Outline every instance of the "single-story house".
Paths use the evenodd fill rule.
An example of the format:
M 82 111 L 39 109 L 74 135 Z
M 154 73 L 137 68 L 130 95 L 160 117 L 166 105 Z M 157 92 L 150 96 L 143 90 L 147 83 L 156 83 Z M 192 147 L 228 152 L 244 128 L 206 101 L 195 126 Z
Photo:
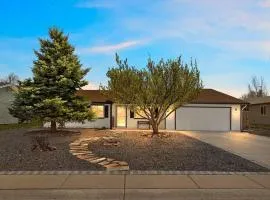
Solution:
M 247 128 L 252 127 L 266 127 L 270 128 L 270 96 L 265 96 L 267 97 L 262 97 L 248 98 L 246 101 L 250 104 L 244 109 L 243 118 L 243 124 L 245 124 Z
M 169 115 L 166 119 L 162 121 L 159 128 L 169 130 L 218 131 L 240 131 L 242 128 L 241 122 L 242 108 L 246 103 L 246 102 L 218 91 L 211 89 L 203 89 L 197 99 L 179 108 L 174 112 Z M 65 124 L 66 127 L 79 128 L 125 128 L 131 129 L 144 128 L 150 128 L 148 120 L 139 116 L 128 108 L 126 105 L 120 105 L 113 102 L 108 98 L 107 98 L 98 90 L 79 90 L 77 94 L 81 96 L 85 96 L 91 103 L 92 110 L 96 113 L 97 119 L 93 121 L 86 121 L 84 124 L 71 122 Z
M 18 119 L 16 118 L 15 118 L 9 114 L 9 110 L 7 109 L 11 106 L 13 99 L 14 101 L 14 96 L 12 92 L 12 87 L 8 85 L 5 85 L 0 87 L 0 124 L 7 124 L 18 123 Z

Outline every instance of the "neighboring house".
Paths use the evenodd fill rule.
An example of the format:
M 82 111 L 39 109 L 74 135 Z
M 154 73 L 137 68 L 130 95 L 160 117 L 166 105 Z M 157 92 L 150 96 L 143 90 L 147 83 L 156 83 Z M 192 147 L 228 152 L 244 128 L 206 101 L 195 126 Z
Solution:
M 8 109 L 11 105 L 11 104 L 14 99 L 14 97 L 12 91 L 12 87 L 8 85 L 4 86 L 0 86 L 0 124 L 7 124 L 18 123 L 18 119 L 16 118 L 15 118 L 9 114 L 9 110 Z
M 246 100 L 249 104 L 245 109 L 244 111 L 243 120 L 243 124 L 245 124 L 247 128 L 252 127 L 270 127 L 270 96 L 265 96 L 267 97 L 262 97 L 250 98 Z
M 212 131 L 241 131 L 241 120 L 242 108 L 246 103 L 241 100 L 212 89 L 203 89 L 198 98 L 188 104 L 185 105 L 178 109 L 161 122 L 160 129 L 173 130 L 189 130 Z M 93 121 L 87 121 L 83 124 L 79 123 L 66 123 L 66 127 L 81 128 L 127 128 L 131 129 L 144 128 L 150 128 L 148 120 L 138 116 L 125 105 L 114 104 L 111 100 L 102 95 L 100 91 L 96 90 L 78 90 L 78 95 L 87 97 L 91 103 L 91 107 L 99 118 Z

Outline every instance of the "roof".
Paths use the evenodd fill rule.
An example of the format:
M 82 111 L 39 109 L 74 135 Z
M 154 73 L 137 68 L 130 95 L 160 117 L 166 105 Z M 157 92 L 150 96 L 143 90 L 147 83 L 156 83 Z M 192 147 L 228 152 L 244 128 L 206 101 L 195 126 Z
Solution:
M 213 89 L 202 89 L 202 90 L 198 97 L 193 101 L 190 103 L 201 104 L 245 104 L 248 103 L 242 100 L 229 95 L 218 91 Z
M 196 100 L 195 100 L 190 103 L 199 104 L 245 104 L 248 103 L 244 101 L 231 96 L 221 92 L 211 89 L 203 89 Z M 112 102 L 111 99 L 110 99 L 106 97 L 98 90 L 80 90 L 76 93 L 80 96 L 84 96 L 88 99 L 93 102 Z
M 268 104 L 269 103 L 270 105 L 270 96 L 267 96 L 263 97 L 259 97 L 247 98 L 249 99 L 245 100 L 251 104 Z
M 78 90 L 77 93 L 78 96 L 83 96 L 85 97 L 92 102 L 98 102 L 103 103 L 108 102 L 112 102 L 111 100 L 102 94 L 100 90 Z

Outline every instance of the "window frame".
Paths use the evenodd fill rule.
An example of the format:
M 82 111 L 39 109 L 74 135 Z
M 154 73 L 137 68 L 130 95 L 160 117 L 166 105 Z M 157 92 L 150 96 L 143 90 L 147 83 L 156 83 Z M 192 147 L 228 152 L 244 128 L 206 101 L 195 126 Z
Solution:
M 267 116 L 267 111 L 266 113 L 267 108 L 266 110 L 267 106 L 265 105 L 261 105 L 260 108 L 260 115 L 263 116 Z
M 92 104 L 90 108 L 92 109 L 94 105 L 95 106 L 102 106 L 103 108 L 103 117 L 96 116 L 96 119 L 105 119 L 105 105 L 103 104 Z M 92 111 L 95 113 L 93 110 Z
M 134 119 L 147 119 L 147 117 L 143 117 L 138 115 L 135 111 L 133 111 L 134 115 Z M 143 111 L 142 110 L 142 112 L 143 112 Z M 137 115 L 137 116 L 136 117 L 136 115 Z

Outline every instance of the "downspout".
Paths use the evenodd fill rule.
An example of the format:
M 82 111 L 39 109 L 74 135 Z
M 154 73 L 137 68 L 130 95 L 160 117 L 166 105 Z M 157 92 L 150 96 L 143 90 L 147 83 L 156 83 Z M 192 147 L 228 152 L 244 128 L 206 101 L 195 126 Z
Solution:
M 247 103 L 242 109 L 242 112 L 248 105 Z
M 246 104 L 242 107 L 241 112 L 241 114 L 240 121 L 241 119 L 240 123 L 241 122 L 240 126 L 241 124 L 241 132 L 243 132 L 243 120 L 242 119 L 243 115 L 242 117 L 244 109 L 247 108 L 248 104 Z

